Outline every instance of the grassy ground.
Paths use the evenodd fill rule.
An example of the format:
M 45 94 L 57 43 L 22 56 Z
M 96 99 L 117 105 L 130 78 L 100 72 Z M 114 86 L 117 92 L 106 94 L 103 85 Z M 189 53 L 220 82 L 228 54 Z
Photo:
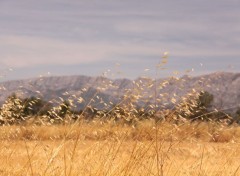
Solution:
M 237 126 L 228 126 L 212 123 L 187 123 L 178 125 L 164 122 L 156 126 L 153 121 L 145 121 L 133 127 L 121 124 L 95 122 L 70 125 L 37 126 L 33 125 L 23 126 L 11 126 L 1 127 L 0 142 L 0 175 L 64 175 L 100 175 L 98 176 L 107 175 L 154 175 L 202 175 L 211 176 L 240 175 L 239 167 L 240 159 L 240 128 Z

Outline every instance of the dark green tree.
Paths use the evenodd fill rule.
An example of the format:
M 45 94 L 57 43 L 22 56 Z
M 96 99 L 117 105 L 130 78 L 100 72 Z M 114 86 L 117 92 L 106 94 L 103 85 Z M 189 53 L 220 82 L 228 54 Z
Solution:
M 208 92 L 206 91 L 201 91 L 197 99 L 197 103 L 196 106 L 191 108 L 190 110 L 191 114 L 189 116 L 190 119 L 195 120 L 207 120 L 215 118 L 215 115 L 211 114 L 212 115 L 207 114 L 209 113 L 209 108 L 211 108 L 213 100 L 214 100 L 214 96 Z
M 63 117 L 67 116 L 66 115 L 71 113 L 71 103 L 70 105 L 69 101 L 65 100 L 61 103 L 63 104 L 60 104 L 58 115 L 63 118 Z
M 31 115 L 35 116 L 38 115 L 43 116 L 41 115 L 46 115 L 47 113 L 51 108 L 50 102 L 49 104 L 48 102 L 36 97 L 33 96 L 29 98 L 26 98 L 23 100 L 24 110 L 23 112 L 25 116 L 29 116 Z
M 198 104 L 200 108 L 210 108 L 214 99 L 214 96 L 208 92 L 206 91 L 202 91 L 199 96 L 198 99 Z
M 240 107 L 239 107 L 236 112 L 236 116 L 237 114 L 240 118 Z
M 236 111 L 234 116 L 232 117 L 234 117 L 233 122 L 235 122 L 239 124 L 240 124 L 240 106 Z

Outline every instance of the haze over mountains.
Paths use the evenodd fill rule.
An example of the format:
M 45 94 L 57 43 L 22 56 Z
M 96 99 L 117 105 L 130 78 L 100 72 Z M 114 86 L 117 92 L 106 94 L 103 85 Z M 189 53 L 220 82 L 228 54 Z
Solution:
M 229 111 L 233 111 L 237 109 L 240 104 L 240 73 L 234 73 L 218 72 L 216 73 L 194 77 L 184 76 L 180 78 L 170 78 L 154 80 L 147 78 L 139 78 L 133 81 L 128 79 L 119 79 L 113 80 L 103 77 L 73 76 L 47 77 L 23 80 L 9 81 L 0 83 L 0 88 L 1 92 L 0 97 L 0 103 L 3 103 L 8 96 L 14 93 L 21 97 L 25 97 L 36 96 L 44 99 L 48 101 L 55 101 L 65 99 L 75 99 L 76 103 L 82 98 L 84 101 L 79 103 L 78 107 L 84 107 L 93 98 L 92 104 L 98 107 L 102 108 L 111 102 L 111 104 L 117 104 L 122 101 L 124 95 L 128 95 L 130 100 L 133 98 L 138 99 L 137 104 L 144 107 L 147 103 L 152 102 L 156 99 L 160 99 L 159 107 L 164 104 L 169 107 L 172 106 L 171 99 L 173 96 L 178 101 L 183 96 L 189 93 L 194 89 L 198 91 L 204 90 L 209 92 L 214 95 L 214 99 L 213 108 L 222 109 Z

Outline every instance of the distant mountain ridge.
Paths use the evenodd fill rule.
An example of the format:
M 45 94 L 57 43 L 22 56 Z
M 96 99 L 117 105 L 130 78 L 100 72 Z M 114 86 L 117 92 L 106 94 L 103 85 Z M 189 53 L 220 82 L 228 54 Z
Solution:
M 127 92 L 131 95 L 142 95 L 138 103 L 144 106 L 143 102 L 150 101 L 154 101 L 154 98 L 159 98 L 164 94 L 169 96 L 161 103 L 168 103 L 173 95 L 180 97 L 185 95 L 193 89 L 200 91 L 201 90 L 207 91 L 214 95 L 214 101 L 213 106 L 219 109 L 227 109 L 225 110 L 236 109 L 240 103 L 240 73 L 234 73 L 218 72 L 211 74 L 193 77 L 185 76 L 178 78 L 170 78 L 154 80 L 147 78 L 139 78 L 133 81 L 128 79 L 117 79 L 113 80 L 103 77 L 77 76 L 66 76 L 46 77 L 22 80 L 10 81 L 0 83 L 0 103 L 3 103 L 6 98 L 13 93 L 16 93 L 18 96 L 25 97 L 35 96 L 40 97 L 49 101 L 61 97 L 64 99 L 74 96 L 75 97 L 84 97 L 85 102 L 89 101 L 94 95 L 98 97 L 99 102 L 95 102 L 95 104 L 99 104 L 100 100 L 110 103 L 115 104 L 121 101 L 124 96 Z M 157 93 L 156 97 L 152 96 Z

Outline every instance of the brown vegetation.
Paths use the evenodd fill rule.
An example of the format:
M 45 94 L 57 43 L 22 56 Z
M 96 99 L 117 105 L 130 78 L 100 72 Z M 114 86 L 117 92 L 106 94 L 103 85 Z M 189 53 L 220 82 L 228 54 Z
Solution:
M 17 126 L 2 126 L 0 132 L 1 143 L 0 152 L 0 171 L 1 175 L 102 175 L 208 175 L 212 176 L 227 175 L 236 175 L 240 174 L 238 170 L 240 158 L 236 155 L 239 153 L 240 131 L 240 127 L 236 126 L 229 126 L 218 123 L 200 122 L 187 122 L 180 124 L 175 124 L 167 122 L 160 122 L 157 125 L 153 119 L 140 122 L 134 126 L 113 122 L 115 121 L 104 122 L 100 121 L 84 122 L 79 122 L 78 124 L 62 125 L 39 126 L 35 125 Z
M 82 94 L 88 90 L 82 87 L 79 95 L 69 95 L 69 100 L 59 97 L 51 101 L 45 101 L 38 97 L 20 98 L 15 95 L 9 97 L 2 106 L 0 110 L 0 175 L 47 176 L 45 175 L 68 176 L 82 175 L 87 176 L 161 176 L 170 175 L 179 176 L 186 175 L 211 176 L 240 175 L 240 159 L 238 155 L 240 151 L 240 135 L 239 112 L 235 118 L 221 110 L 211 109 L 211 103 L 214 97 L 207 92 L 193 90 L 184 96 L 180 97 L 174 93 L 170 98 L 165 94 L 157 94 L 158 90 L 162 89 L 172 81 L 178 81 L 178 79 L 171 78 L 158 84 L 156 80 L 150 80 L 145 85 L 141 80 L 137 82 L 133 81 L 133 88 L 125 90 L 124 96 L 116 103 L 103 101 L 102 97 L 98 95 L 101 89 L 92 91 L 88 102 Z M 160 70 L 167 60 L 163 56 L 163 60 L 156 68 Z M 147 89 L 154 89 L 153 95 L 145 94 Z M 85 106 L 81 110 L 77 109 L 77 103 Z M 101 105 L 102 109 L 97 109 L 93 104 Z M 102 82 L 105 87 L 112 86 Z M 142 106 L 136 103 L 141 100 Z

